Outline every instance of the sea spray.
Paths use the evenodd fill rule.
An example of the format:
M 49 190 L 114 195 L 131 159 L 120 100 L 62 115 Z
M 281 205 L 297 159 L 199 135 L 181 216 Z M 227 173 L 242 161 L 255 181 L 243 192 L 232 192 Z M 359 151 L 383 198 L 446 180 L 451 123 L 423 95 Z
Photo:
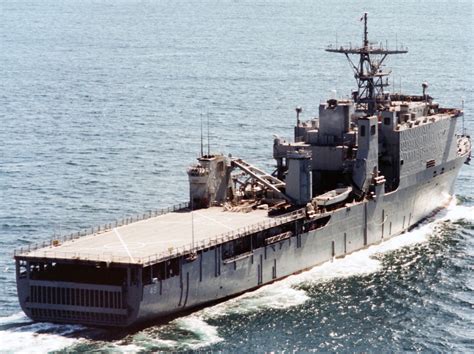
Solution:
M 0 336 L 1 350 L 18 353 L 42 353 L 61 350 L 78 343 L 80 340 L 76 338 L 72 338 L 68 336 L 85 328 L 79 325 L 61 325 L 44 322 L 35 323 L 27 322 L 18 315 L 8 316 L 12 319 L 12 324 L 20 325 L 6 330 L 0 330 Z M 4 317 L 1 321 L 5 324 Z

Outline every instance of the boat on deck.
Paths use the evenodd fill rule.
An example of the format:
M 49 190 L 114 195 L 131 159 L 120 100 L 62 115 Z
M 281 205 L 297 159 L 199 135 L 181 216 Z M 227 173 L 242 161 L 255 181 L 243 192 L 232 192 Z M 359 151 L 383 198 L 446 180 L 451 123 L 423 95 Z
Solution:
M 347 199 L 352 191 L 352 187 L 348 186 L 348 187 L 334 189 L 319 196 L 315 197 L 315 201 L 318 206 L 322 206 L 324 207 L 333 205 L 337 203 L 339 203 Z

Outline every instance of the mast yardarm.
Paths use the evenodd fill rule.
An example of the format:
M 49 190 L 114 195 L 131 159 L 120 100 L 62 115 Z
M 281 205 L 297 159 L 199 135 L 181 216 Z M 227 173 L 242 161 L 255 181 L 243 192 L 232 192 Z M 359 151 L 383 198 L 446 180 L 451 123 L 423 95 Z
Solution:
M 389 50 L 381 45 L 370 43 L 368 39 L 367 20 L 367 12 L 364 16 L 360 19 L 364 21 L 364 34 L 362 47 L 358 47 L 352 48 L 352 46 L 335 48 L 331 46 L 325 50 L 328 52 L 342 53 L 346 56 L 353 70 L 358 87 L 357 91 L 353 93 L 353 98 L 361 110 L 366 110 L 369 115 L 373 114 L 377 108 L 377 104 L 383 102 L 386 98 L 384 92 L 384 88 L 389 86 L 388 77 L 392 71 L 382 71 L 382 65 L 386 57 L 391 54 L 403 54 L 408 52 L 407 48 L 401 49 Z M 358 55 L 359 59 L 357 63 L 351 59 L 350 55 Z

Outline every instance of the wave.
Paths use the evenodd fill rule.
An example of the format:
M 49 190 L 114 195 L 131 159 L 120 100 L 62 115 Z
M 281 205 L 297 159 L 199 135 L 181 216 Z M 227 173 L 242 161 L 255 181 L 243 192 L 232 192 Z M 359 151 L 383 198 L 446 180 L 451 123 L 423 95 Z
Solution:
M 41 353 L 61 350 L 77 343 L 79 339 L 67 336 L 85 328 L 79 325 L 62 325 L 43 322 L 33 323 L 27 316 L 22 313 L 20 313 L 5 317 L 0 317 L 0 336 L 1 350 L 6 352 L 25 353 Z

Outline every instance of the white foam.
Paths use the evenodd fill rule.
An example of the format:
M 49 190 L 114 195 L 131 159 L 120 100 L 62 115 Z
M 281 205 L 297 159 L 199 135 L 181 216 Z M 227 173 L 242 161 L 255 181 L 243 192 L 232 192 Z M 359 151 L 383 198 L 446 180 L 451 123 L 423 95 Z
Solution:
M 457 205 L 457 201 L 454 197 L 453 199 L 447 208 L 440 212 L 440 220 L 443 221 L 450 220 L 457 221 L 463 219 L 470 222 L 474 221 L 474 206 Z
M 46 332 L 46 334 L 52 334 L 67 335 L 84 329 L 85 327 L 78 325 L 73 325 L 55 324 L 47 322 L 37 322 L 16 328 L 15 331 L 19 332 L 34 333 L 41 333 Z
M 256 312 L 265 309 L 282 309 L 300 305 L 309 299 L 305 291 L 291 287 L 291 283 L 286 280 L 283 280 L 271 285 L 266 286 L 252 292 L 247 293 L 235 298 L 214 306 L 206 308 L 196 313 L 204 319 L 212 318 L 216 318 L 227 315 L 234 314 L 246 314 Z
M 161 349 L 169 349 L 178 348 L 179 342 L 175 340 L 171 339 L 166 339 L 160 338 L 160 334 L 169 332 L 169 330 L 173 331 L 173 324 L 171 323 L 166 325 L 162 326 L 148 328 L 143 331 L 133 335 L 133 345 L 139 346 L 144 350 L 150 351 L 150 348 L 154 348 L 157 347 Z M 123 346 L 120 347 L 123 348 Z
M 67 338 L 60 335 L 42 334 L 37 334 L 31 333 L 2 331 L 0 334 L 0 339 L 2 351 L 20 353 L 42 353 L 61 350 L 76 343 L 78 341 L 71 338 Z
M 279 281 L 225 302 L 202 310 L 196 313 L 205 318 L 214 318 L 231 314 L 245 314 L 260 311 L 266 309 L 282 309 L 300 305 L 307 301 L 309 297 L 304 290 L 294 287 L 307 282 L 313 283 L 332 280 L 336 278 L 345 278 L 358 275 L 373 273 L 381 269 L 382 263 L 373 257 L 374 255 L 387 252 L 402 247 L 422 242 L 426 242 L 434 227 L 433 225 L 429 224 L 420 227 L 408 233 L 393 238 L 385 242 L 354 253 L 342 258 L 322 264 L 300 274 L 294 275 Z
M 463 219 L 470 220 L 474 220 L 474 207 L 468 207 L 457 205 L 454 199 L 449 206 L 438 214 L 435 219 L 428 220 L 409 232 L 399 235 L 377 245 L 370 246 L 366 249 L 358 251 L 343 258 L 335 260 L 331 262 L 327 262 L 295 277 L 294 284 L 307 281 L 315 282 L 329 280 L 342 277 L 348 277 L 356 275 L 373 273 L 380 270 L 382 265 L 381 262 L 373 257 L 378 254 L 383 254 L 404 247 L 426 242 L 433 233 L 438 225 L 442 222 L 449 220 L 453 221 Z
M 303 304 L 309 298 L 304 290 L 294 287 L 307 282 L 313 283 L 331 280 L 337 278 L 345 278 L 358 275 L 374 273 L 380 270 L 383 264 L 373 256 L 427 241 L 439 223 L 447 220 L 474 219 L 474 207 L 468 207 L 457 205 L 454 198 L 447 208 L 438 214 L 435 220 L 429 220 L 411 231 L 395 237 L 377 245 L 370 246 L 366 249 L 355 252 L 343 258 L 327 262 L 300 274 L 291 276 L 285 279 L 263 287 L 255 291 L 247 293 L 236 298 L 199 311 L 195 314 L 203 319 L 216 318 L 224 315 L 235 314 L 245 314 L 259 311 L 270 308 L 275 309 L 286 308 Z
M 127 353 L 134 353 L 142 351 L 147 350 L 147 347 L 134 344 L 130 344 L 124 345 L 117 343 L 104 347 L 102 347 L 99 352 L 107 352 L 109 351 Z
M 27 330 L 7 330 L 5 331 L 0 331 L 0 342 L 2 351 L 20 353 L 41 353 L 60 350 L 64 349 L 78 342 L 77 339 L 65 337 L 64 335 L 69 334 L 71 330 L 67 330 L 63 332 L 55 333 L 39 333 L 35 330 L 31 331 Z M 49 329 L 46 325 L 41 328 Z
M 188 316 L 174 320 L 173 322 L 179 327 L 186 330 L 191 332 L 197 335 L 198 339 L 188 339 L 184 341 L 180 342 L 180 346 L 194 350 L 220 342 L 224 339 L 218 335 L 217 327 L 211 325 L 206 322 L 201 316 L 192 314 Z
M 153 339 L 153 344 L 158 346 L 161 349 L 170 349 L 178 347 L 179 343 L 177 341 L 171 340 L 162 339 L 156 338 L 158 339 Z
M 128 344 L 117 342 L 113 344 L 113 349 L 123 352 L 136 351 L 142 350 L 147 351 L 159 349 L 157 350 L 196 350 L 219 342 L 223 340 L 218 334 L 218 328 L 211 325 L 204 320 L 201 311 L 200 312 L 176 319 L 163 326 L 157 327 L 151 327 L 132 336 L 132 343 Z M 170 333 L 176 333 L 176 339 L 164 339 Z
M 305 292 L 301 290 L 292 288 L 289 283 L 282 283 L 277 285 L 268 287 L 249 295 L 249 296 L 238 299 L 235 304 L 240 308 L 240 313 L 248 313 L 257 311 L 265 308 L 272 309 L 284 309 L 299 305 L 309 299 Z
M 20 313 L 13 314 L 9 316 L 4 317 L 0 317 L 0 325 L 8 324 L 8 325 L 12 324 L 12 325 L 16 324 L 20 324 L 32 322 L 23 312 L 18 312 Z
M 33 323 L 27 316 L 22 313 L 18 313 L 10 316 L 0 318 L 0 325 L 18 325 L 16 327 L 4 330 L 0 330 L 0 335 L 1 351 L 7 352 L 24 353 L 41 353 L 60 350 L 64 349 L 78 342 L 78 339 L 64 337 L 67 335 L 84 328 L 84 327 L 76 325 L 59 325 L 43 322 Z

